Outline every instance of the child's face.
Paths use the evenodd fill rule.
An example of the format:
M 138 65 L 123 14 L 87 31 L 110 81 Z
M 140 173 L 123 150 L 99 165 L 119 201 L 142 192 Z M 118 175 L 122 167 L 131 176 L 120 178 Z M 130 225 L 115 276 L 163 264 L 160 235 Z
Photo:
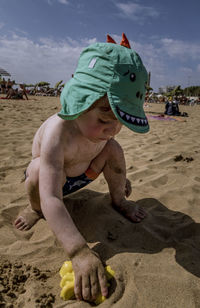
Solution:
M 109 106 L 105 106 L 105 103 L 102 107 L 101 103 L 100 105 L 84 113 L 76 120 L 79 127 L 79 128 L 84 136 L 95 143 L 105 141 L 118 134 L 121 129 L 122 125 L 117 119 L 114 115 L 112 111 Z

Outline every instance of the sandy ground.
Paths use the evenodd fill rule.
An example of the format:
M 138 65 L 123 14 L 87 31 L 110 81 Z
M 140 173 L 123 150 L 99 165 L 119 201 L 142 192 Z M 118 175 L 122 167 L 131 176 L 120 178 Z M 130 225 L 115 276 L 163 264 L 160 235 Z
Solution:
M 117 138 L 124 150 L 127 164 L 127 176 L 131 182 L 133 191 L 129 199 L 136 201 L 148 211 L 148 216 L 141 224 L 133 224 L 124 218 L 111 207 L 106 182 L 102 176 L 84 189 L 65 199 L 73 219 L 91 247 L 99 253 L 104 261 L 117 272 L 110 288 L 110 297 L 99 307 L 128 308 L 187 308 L 200 307 L 200 225 L 199 204 L 200 182 L 200 106 L 188 107 L 181 106 L 181 112 L 185 111 L 190 115 L 182 121 L 166 121 L 150 118 L 151 131 L 147 134 L 135 134 L 124 127 Z M 29 101 L 0 100 L 0 212 L 0 307 L 28 308 L 41 307 L 72 307 L 77 308 L 92 307 L 89 303 L 72 301 L 64 302 L 59 298 L 60 289 L 59 285 L 60 279 L 58 271 L 67 256 L 44 220 L 39 220 L 29 232 L 20 232 L 13 227 L 12 223 L 18 212 L 28 204 L 24 186 L 24 171 L 31 158 L 31 146 L 34 133 L 45 119 L 59 110 L 59 98 L 39 97 L 30 97 Z M 164 106 L 153 104 L 146 108 L 146 112 L 153 115 L 164 110 Z

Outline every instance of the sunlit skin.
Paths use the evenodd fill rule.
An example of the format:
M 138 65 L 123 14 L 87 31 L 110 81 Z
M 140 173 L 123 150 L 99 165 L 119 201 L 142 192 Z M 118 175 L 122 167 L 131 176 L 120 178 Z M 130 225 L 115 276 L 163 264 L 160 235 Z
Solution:
M 75 120 L 66 121 L 55 115 L 46 120 L 36 133 L 33 141 L 32 152 L 32 160 L 27 168 L 25 184 L 29 199 L 30 204 L 24 211 L 19 214 L 14 223 L 15 227 L 19 230 L 29 230 L 36 222 L 43 215 L 58 239 L 62 244 L 66 252 L 67 257 L 71 259 L 75 275 L 75 295 L 78 300 L 86 300 L 93 301 L 101 291 L 102 295 L 107 296 L 108 292 L 106 277 L 104 267 L 98 255 L 89 248 L 85 240 L 76 227 L 63 201 L 62 188 L 66 180 L 66 176 L 75 177 L 84 173 L 89 167 L 97 173 L 103 173 L 108 185 L 113 207 L 130 221 L 135 222 L 140 222 L 146 215 L 145 211 L 141 208 L 137 207 L 133 201 L 125 200 L 131 194 L 131 187 L 130 183 L 126 178 L 126 166 L 123 151 L 120 145 L 114 140 L 114 136 L 119 133 L 122 126 L 111 111 L 107 96 L 105 96 L 92 105 L 89 110 L 85 112 Z

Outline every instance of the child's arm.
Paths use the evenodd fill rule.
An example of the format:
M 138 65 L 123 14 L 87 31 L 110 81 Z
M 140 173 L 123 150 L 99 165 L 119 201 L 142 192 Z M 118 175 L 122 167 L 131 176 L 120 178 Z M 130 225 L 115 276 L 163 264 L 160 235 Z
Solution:
M 107 283 L 104 268 L 99 258 L 89 248 L 85 240 L 76 227 L 63 202 L 62 188 L 63 184 L 64 156 L 64 150 L 62 144 L 62 137 L 51 135 L 51 139 L 47 136 L 43 136 L 44 140 L 41 148 L 40 165 L 39 184 L 41 207 L 43 213 L 48 223 L 58 239 L 63 245 L 68 257 L 72 260 L 75 276 L 75 294 L 78 299 L 92 300 L 99 294 L 99 284 L 102 295 L 107 296 Z

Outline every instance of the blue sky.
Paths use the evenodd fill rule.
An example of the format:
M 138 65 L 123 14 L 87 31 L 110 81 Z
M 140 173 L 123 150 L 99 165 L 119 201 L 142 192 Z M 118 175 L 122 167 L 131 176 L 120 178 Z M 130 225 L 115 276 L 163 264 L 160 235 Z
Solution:
M 131 0 L 127 1 L 123 0 L 0 0 L 0 66 L 10 72 L 13 78 L 18 82 L 34 83 L 40 81 L 47 81 L 54 85 L 58 80 L 68 81 L 75 69 L 80 53 L 85 47 L 94 42 L 105 42 L 107 32 L 120 44 L 122 31 L 124 32 L 130 41 L 131 47 L 139 53 L 148 71 L 151 71 L 151 85 L 156 92 L 158 87 L 168 85 L 180 85 L 184 87 L 191 85 L 200 85 L 200 16 L 200 0 Z

